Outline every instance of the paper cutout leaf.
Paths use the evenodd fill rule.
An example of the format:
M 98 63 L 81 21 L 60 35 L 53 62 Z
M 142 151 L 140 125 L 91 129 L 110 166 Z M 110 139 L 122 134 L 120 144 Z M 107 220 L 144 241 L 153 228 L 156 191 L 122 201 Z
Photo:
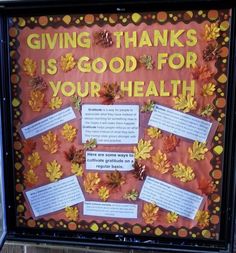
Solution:
M 89 172 L 85 177 L 84 182 L 83 180 L 84 188 L 86 192 L 91 194 L 92 193 L 97 189 L 98 185 L 101 180 L 98 174 L 98 173 Z
M 104 48 L 110 47 L 114 44 L 113 43 L 112 39 L 111 34 L 110 32 L 106 30 L 102 30 L 102 31 L 95 32 L 93 36 L 94 38 L 95 44 L 98 45 L 99 45 Z
M 26 75 L 31 76 L 31 77 L 35 75 L 36 73 L 36 67 L 37 69 L 36 61 L 33 61 L 35 60 L 29 58 L 25 58 L 23 62 L 23 69 Z
M 31 169 L 27 171 L 24 175 L 24 177 L 26 181 L 26 183 L 33 185 L 35 185 L 37 183 L 38 179 L 38 177 L 35 172 Z
M 207 83 L 209 84 L 204 84 L 202 90 L 203 97 L 204 96 L 212 96 L 214 94 L 215 88 L 215 84 L 211 83 Z
M 72 145 L 69 149 L 69 150 L 67 153 L 66 151 L 64 152 L 66 160 L 70 162 L 72 161 L 75 155 L 76 151 L 76 149 L 74 145 Z
M 147 129 L 147 133 L 150 138 L 160 138 L 162 135 L 162 131 L 159 129 L 154 127 L 150 127 Z
M 145 101 L 143 106 L 142 104 L 141 111 L 142 112 L 152 112 L 154 108 L 155 104 L 154 101 L 150 100 L 149 99 L 146 103 Z
M 187 182 L 192 181 L 195 177 L 195 175 L 192 168 L 189 166 L 185 166 L 181 163 L 179 163 L 176 165 L 171 166 L 173 167 L 172 177 L 173 176 L 178 179 L 182 182 Z
M 77 176 L 78 176 L 82 177 L 83 175 L 83 170 L 82 165 L 76 163 L 72 163 L 71 168 L 71 172 Z
M 203 36 L 206 41 L 210 41 L 215 40 L 220 36 L 220 28 L 219 28 L 217 23 L 213 23 L 209 24 L 205 24 L 204 31 L 204 36 Z
M 213 181 L 205 179 L 206 178 L 200 178 L 202 179 L 198 181 L 198 189 L 201 190 L 202 193 L 206 195 L 209 195 L 215 192 L 216 190 L 216 186 Z
M 205 154 L 208 150 L 206 146 L 206 143 L 203 143 L 196 141 L 195 140 L 191 149 L 189 146 L 188 151 L 188 152 L 190 156 L 190 160 L 199 160 L 197 161 L 205 159 Z
M 28 156 L 27 160 L 28 166 L 29 164 L 30 169 L 33 169 L 37 167 L 41 164 L 41 158 L 38 152 L 33 152 L 32 154 Z
M 189 95 L 185 96 L 181 94 L 178 97 L 174 98 L 173 99 L 175 103 L 174 109 L 175 108 L 177 110 L 182 110 L 184 112 L 189 112 L 195 110 L 197 106 L 197 102 L 193 99 L 195 98 L 190 96 L 192 95 L 188 94 Z
M 216 43 L 211 43 L 206 46 L 206 47 L 203 51 L 203 60 L 207 62 L 218 59 L 220 56 L 220 51 L 221 51 L 218 44 Z
M 66 123 L 63 127 L 61 131 L 62 136 L 67 140 L 67 141 L 72 142 L 76 136 L 77 132 L 77 129 L 70 124 Z
M 206 106 L 202 108 L 200 115 L 204 117 L 211 116 L 215 108 L 213 105 L 209 104 L 206 105 Z
M 39 90 L 32 90 L 30 94 L 30 98 L 28 102 L 30 107 L 31 107 L 32 111 L 38 112 L 41 111 L 41 110 L 45 104 L 45 97 L 44 93 L 43 93 Z
M 110 193 L 109 189 L 105 186 L 101 186 L 98 190 L 98 194 L 99 198 L 103 201 L 107 201 L 108 197 L 109 199 Z
M 167 221 L 169 224 L 177 222 L 179 217 L 178 214 L 177 214 L 174 212 L 168 212 L 166 217 Z
M 197 211 L 197 213 L 195 217 L 195 219 L 198 223 L 198 226 L 202 228 L 204 228 L 208 226 L 209 226 L 210 219 L 210 215 L 209 212 L 204 210 L 202 211 L 198 210 L 200 211 Z
M 156 170 L 162 174 L 165 174 L 166 173 L 170 170 L 171 166 L 171 162 L 167 159 L 167 155 L 164 153 L 162 153 L 159 149 L 158 152 L 153 156 L 152 157 L 152 162 L 153 160 L 155 170 Z
M 97 144 L 97 143 L 96 139 L 92 138 L 88 140 L 87 140 L 85 144 L 84 143 L 84 147 L 86 150 L 90 150 L 96 148 Z
M 29 81 L 29 83 L 33 90 L 40 90 L 42 91 L 48 88 L 48 86 L 44 79 L 42 77 L 38 76 L 34 77 Z
M 36 147 L 36 142 L 31 140 L 27 140 L 25 141 L 24 141 L 23 145 L 23 149 L 22 151 L 24 155 L 28 155 L 32 153 L 33 149 L 34 151 Z
M 140 139 L 139 143 L 138 141 L 138 146 L 136 147 L 134 147 L 135 159 L 141 159 L 145 160 L 149 158 L 150 158 L 150 152 L 153 148 L 151 144 L 151 140 L 147 141 L 146 141 L 142 139 Z
M 58 146 L 57 135 L 55 134 L 52 133 L 54 132 L 49 131 L 47 134 L 42 136 L 42 140 L 44 145 L 43 144 L 44 149 L 48 151 L 48 152 L 52 154 L 57 152 L 58 151 L 58 147 L 59 145 Z
M 75 67 L 76 63 L 75 61 L 72 53 L 68 53 L 64 56 L 61 56 L 60 60 L 60 64 L 61 68 L 64 72 L 67 72 L 71 70 Z
M 174 151 L 179 144 L 180 141 L 181 140 L 174 135 L 172 134 L 168 136 L 166 136 L 164 137 L 163 142 L 162 148 L 165 153 L 168 153 Z
M 135 162 L 133 165 L 134 170 L 132 172 L 135 178 L 139 179 L 140 180 L 145 180 L 146 176 L 146 165 L 142 165 L 142 164 L 136 161 Z
M 76 95 L 75 95 L 71 97 L 72 103 L 74 108 L 80 111 L 81 109 L 82 101 L 81 97 L 80 97 Z
M 209 68 L 207 65 L 202 65 L 204 66 L 196 66 L 192 71 L 192 75 L 194 80 L 197 80 L 205 82 L 209 81 L 213 76 L 214 74 Z
M 104 83 L 102 86 L 101 90 L 99 92 L 100 97 L 103 98 L 103 104 L 113 104 L 115 100 L 120 99 L 122 97 L 120 89 L 120 84 L 119 86 L 116 82 L 114 83 Z
M 65 210 L 65 214 L 67 218 L 71 221 L 77 221 L 79 216 L 79 212 L 77 207 L 66 207 Z
M 154 204 L 150 203 L 144 203 L 142 213 L 142 218 L 143 218 L 145 223 L 148 224 L 152 224 L 157 220 L 158 216 L 159 207 Z
M 122 172 L 120 172 L 116 170 L 115 171 L 108 173 L 107 174 L 107 178 L 108 180 L 107 185 L 113 189 L 119 187 L 125 183 L 125 179 L 121 173 Z
M 85 158 L 84 149 L 80 149 L 76 150 L 76 151 L 72 160 L 72 163 L 84 164 L 86 159 Z
M 62 99 L 59 97 L 52 97 L 49 104 L 49 108 L 51 108 L 53 110 L 61 108 L 62 104 Z
M 46 175 L 47 178 L 49 178 L 50 182 L 54 182 L 59 180 L 63 174 L 63 172 L 61 170 L 61 165 L 56 162 L 58 161 L 54 160 L 52 162 L 48 162 L 46 165 L 47 170 Z
M 137 190 L 135 189 L 131 189 L 133 190 L 128 191 L 124 194 L 123 198 L 129 201 L 136 201 L 138 197 L 139 194 Z
M 154 63 L 152 59 L 152 56 L 150 55 L 144 55 L 139 58 L 139 62 L 143 65 L 144 65 L 144 66 L 147 70 L 151 70 L 155 67 L 153 67 Z

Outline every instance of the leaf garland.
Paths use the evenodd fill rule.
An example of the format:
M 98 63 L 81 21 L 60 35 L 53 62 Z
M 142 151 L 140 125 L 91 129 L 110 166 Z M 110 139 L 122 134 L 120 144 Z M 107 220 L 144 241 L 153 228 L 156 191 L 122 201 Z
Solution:
M 37 167 L 41 164 L 41 158 L 38 152 L 33 152 L 32 154 L 28 156 L 27 160 L 28 166 L 29 164 L 30 169 L 33 169 Z
M 161 152 L 161 150 L 158 150 L 156 154 L 153 157 L 152 155 L 152 160 L 154 165 L 154 169 L 161 173 L 161 174 L 165 174 L 166 173 L 170 170 L 171 166 L 171 162 L 167 159 L 167 155 L 166 154 Z
M 178 110 L 182 110 L 184 112 L 189 112 L 197 109 L 197 103 L 195 99 L 189 93 L 187 96 L 182 94 L 181 93 L 178 97 L 174 98 L 173 98 L 175 105 L 174 104 L 174 109 Z
M 138 146 L 133 149 L 134 151 L 135 159 L 141 159 L 145 160 L 151 157 L 150 152 L 153 148 L 151 144 L 151 140 L 147 141 L 146 141 L 142 139 L 140 139 L 139 143 L 138 141 Z
M 190 160 L 199 160 L 197 161 L 205 159 L 205 154 L 208 150 L 207 146 L 206 148 L 206 143 L 202 143 L 197 141 L 194 141 L 192 148 L 190 146 L 188 149 L 189 156 Z
M 152 224 L 157 220 L 158 216 L 159 207 L 152 203 L 144 203 L 142 213 L 142 217 L 145 223 L 148 224 Z
M 50 131 L 45 135 L 44 135 L 41 137 L 43 142 L 43 145 L 44 149 L 48 151 L 49 153 L 53 154 L 57 152 L 59 147 L 57 139 L 57 135 Z
M 65 210 L 65 215 L 69 220 L 70 221 L 77 221 L 79 216 L 79 212 L 77 207 L 66 207 Z
M 108 197 L 109 199 L 110 194 L 110 190 L 105 186 L 101 186 L 98 190 L 98 194 L 99 198 L 103 201 L 107 201 Z
M 154 127 L 150 127 L 147 129 L 147 133 L 150 138 L 160 138 L 162 135 L 162 131 L 159 129 Z
M 51 162 L 46 163 L 47 172 L 46 173 L 46 177 L 49 178 L 50 182 L 54 182 L 59 180 L 63 174 L 63 172 L 61 170 L 61 165 L 55 160 L 54 160 Z
M 86 192 L 90 194 L 94 192 L 97 189 L 98 185 L 101 180 L 98 174 L 98 173 L 89 172 L 85 177 L 84 181 L 83 182 L 84 187 L 85 191 Z
M 172 176 L 180 180 L 180 181 L 185 183 L 191 181 L 195 178 L 195 175 L 192 168 L 190 166 L 186 166 L 181 163 L 179 163 L 177 164 L 172 166 L 173 168 Z
M 66 123 L 63 127 L 61 131 L 62 136 L 68 141 L 71 142 L 75 139 L 77 133 L 77 129 L 70 124 Z

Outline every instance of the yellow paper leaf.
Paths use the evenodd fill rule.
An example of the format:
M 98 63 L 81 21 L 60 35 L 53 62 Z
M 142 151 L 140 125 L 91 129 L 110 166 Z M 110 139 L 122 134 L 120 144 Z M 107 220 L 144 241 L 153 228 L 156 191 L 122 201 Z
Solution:
M 144 203 L 142 214 L 142 218 L 143 218 L 145 223 L 148 224 L 153 224 L 157 219 L 158 215 L 159 207 L 154 204 L 150 203 Z
M 147 132 L 150 138 L 160 138 L 162 135 L 162 133 L 160 129 L 153 127 L 149 127 L 147 130 Z
M 205 24 L 204 38 L 206 41 L 210 41 L 215 40 L 220 36 L 220 29 L 217 24 L 218 23 L 214 23 L 210 24 Z
M 41 160 L 40 156 L 38 152 L 34 152 L 29 156 L 28 156 L 27 161 L 28 165 L 29 163 L 30 169 L 33 169 L 37 167 L 41 164 Z
M 35 172 L 31 169 L 27 171 L 24 175 L 24 177 L 26 181 L 26 183 L 28 183 L 32 185 L 36 184 L 38 180 L 38 177 Z
M 150 158 L 150 152 L 153 148 L 151 144 L 151 140 L 147 141 L 144 141 L 142 138 L 139 142 L 137 147 L 134 147 L 135 159 L 141 159 L 145 160 L 149 158 Z
M 177 178 L 182 182 L 187 182 L 192 181 L 195 177 L 195 175 L 192 168 L 189 166 L 185 166 L 181 163 L 176 164 L 178 165 L 173 165 L 173 170 L 172 175 L 176 178 Z
M 63 129 L 61 131 L 62 136 L 68 141 L 72 142 L 76 136 L 77 132 L 76 128 L 69 124 L 65 124 L 63 127 Z
M 29 58 L 25 58 L 23 62 L 23 69 L 26 74 L 27 75 L 32 77 L 36 74 L 36 70 L 37 64 L 36 66 L 36 61 L 33 61 L 35 60 Z
M 99 173 L 95 173 L 91 172 L 87 174 L 84 181 L 83 182 L 85 191 L 88 193 L 92 193 L 96 190 L 97 186 L 101 180 L 98 174 Z
M 75 67 L 76 63 L 72 54 L 73 53 L 68 53 L 64 56 L 61 56 L 60 63 L 61 69 L 65 72 L 67 72 L 71 70 Z
M 30 94 L 30 98 L 28 102 L 30 107 L 31 107 L 32 111 L 38 112 L 41 111 L 41 110 L 45 103 L 44 99 L 45 97 L 44 93 L 43 93 L 39 90 L 32 90 Z
M 58 161 L 54 160 L 52 162 L 48 162 L 46 165 L 47 170 L 46 174 L 46 178 L 47 176 L 51 182 L 59 181 L 57 180 L 60 179 L 63 174 L 63 172 L 61 170 L 61 165 L 56 162 Z
M 197 106 L 197 103 L 191 95 L 189 94 L 186 96 L 185 96 L 181 94 L 178 97 L 174 98 L 173 97 L 175 104 L 174 108 L 177 110 L 182 110 L 184 112 L 189 112 L 195 110 Z
M 59 97 L 52 97 L 49 104 L 49 108 L 51 108 L 53 110 L 61 108 L 62 104 L 62 99 Z
M 154 168 L 159 172 L 162 174 L 166 173 L 170 170 L 171 166 L 171 162 L 167 159 L 167 155 L 164 153 L 162 153 L 159 149 L 158 151 L 153 157 L 152 155 L 152 160 L 154 164 Z
M 215 88 L 215 84 L 211 83 L 207 83 L 209 84 L 204 84 L 203 87 L 202 92 L 203 96 L 212 96 L 214 94 Z
M 190 160 L 201 160 L 205 159 L 205 154 L 208 150 L 206 146 L 206 143 L 201 143 L 197 141 L 194 141 L 192 148 L 189 147 L 188 150 L 189 156 L 190 154 Z
M 169 224 L 177 222 L 179 217 L 178 214 L 177 214 L 174 212 L 168 212 L 166 217 L 167 221 Z
M 65 214 L 67 218 L 71 221 L 76 221 L 78 220 L 79 212 L 77 207 L 66 207 L 65 210 Z
M 103 201 L 105 201 L 109 198 L 110 194 L 110 193 L 109 189 L 105 186 L 103 186 L 99 188 L 98 193 L 99 198 Z
M 56 134 L 53 134 L 53 132 L 49 131 L 47 134 L 42 136 L 42 140 L 44 144 L 43 146 L 45 150 L 49 151 L 52 154 L 57 152 L 58 148 L 58 143 Z
M 77 163 L 72 163 L 71 168 L 71 172 L 77 176 L 83 176 L 83 170 L 82 165 L 81 165 Z
M 209 212 L 204 210 L 202 211 L 198 210 L 200 211 L 197 211 L 197 213 L 195 217 L 195 219 L 198 223 L 198 225 L 202 228 L 209 226 L 210 216 Z

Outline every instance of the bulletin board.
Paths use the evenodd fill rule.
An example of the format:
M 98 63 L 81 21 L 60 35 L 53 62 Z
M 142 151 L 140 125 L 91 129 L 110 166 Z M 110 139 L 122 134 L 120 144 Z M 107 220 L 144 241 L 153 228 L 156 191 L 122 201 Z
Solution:
M 11 68 L 10 72 L 13 120 L 15 187 L 17 227 L 69 231 L 142 236 L 159 236 L 177 238 L 219 239 L 220 225 L 225 128 L 228 81 L 228 57 L 230 37 L 230 10 L 197 10 L 193 11 L 163 11 L 143 13 L 61 15 L 53 16 L 13 17 L 9 19 L 9 37 Z

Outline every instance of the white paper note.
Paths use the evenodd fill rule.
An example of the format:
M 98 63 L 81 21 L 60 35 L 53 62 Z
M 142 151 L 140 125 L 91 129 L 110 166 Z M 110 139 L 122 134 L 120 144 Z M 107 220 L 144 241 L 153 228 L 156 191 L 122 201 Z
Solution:
M 71 176 L 61 180 L 30 190 L 25 192 L 26 195 L 32 210 L 36 218 L 65 208 L 66 207 L 74 205 L 84 201 L 84 197 L 78 181 L 76 176 Z
M 169 211 L 171 211 L 190 219 L 194 219 L 197 211 L 198 211 L 203 200 L 203 197 L 194 193 L 179 188 L 172 185 L 151 177 L 147 177 L 142 188 L 139 198 L 150 203 L 154 203 L 158 206 Z
M 26 139 L 30 138 L 47 131 L 56 127 L 67 122 L 76 118 L 76 116 L 71 106 L 61 110 L 57 112 L 43 118 L 22 128 L 21 130 L 25 139 Z
M 82 105 L 82 142 L 85 143 L 88 139 L 95 138 L 98 144 L 134 144 L 138 143 L 139 133 L 139 105 L 87 105 Z
M 84 203 L 83 214 L 86 215 L 96 216 L 103 217 L 122 218 L 129 218 L 129 219 L 133 218 L 137 218 L 138 206 L 135 204 L 116 203 L 112 202 L 103 202 L 89 201 L 85 201 Z
M 155 127 L 160 129 L 177 135 L 185 138 L 190 139 L 195 141 L 196 140 L 200 142 L 207 142 L 208 135 L 212 126 L 212 123 L 185 113 L 174 110 L 164 106 L 159 105 L 155 105 L 155 107 L 151 115 L 148 125 Z
M 86 154 L 86 169 L 89 170 L 103 170 L 101 171 L 111 170 L 128 171 L 133 170 L 132 164 L 133 166 L 134 162 L 134 154 L 132 153 L 111 152 L 105 152 L 87 151 Z

